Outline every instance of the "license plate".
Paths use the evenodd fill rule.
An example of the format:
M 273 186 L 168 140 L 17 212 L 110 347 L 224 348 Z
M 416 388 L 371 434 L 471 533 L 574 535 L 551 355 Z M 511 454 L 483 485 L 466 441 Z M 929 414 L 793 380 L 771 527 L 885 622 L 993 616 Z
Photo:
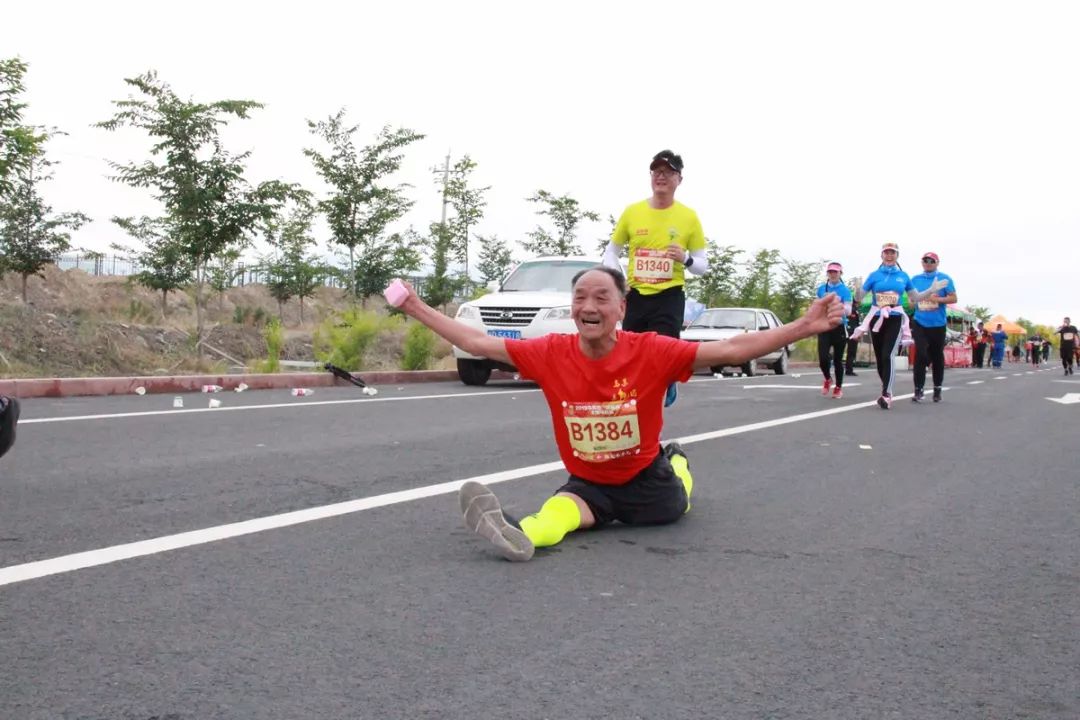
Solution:
M 488 329 L 486 333 L 490 336 L 505 338 L 516 339 L 521 339 L 521 330 L 493 329 Z

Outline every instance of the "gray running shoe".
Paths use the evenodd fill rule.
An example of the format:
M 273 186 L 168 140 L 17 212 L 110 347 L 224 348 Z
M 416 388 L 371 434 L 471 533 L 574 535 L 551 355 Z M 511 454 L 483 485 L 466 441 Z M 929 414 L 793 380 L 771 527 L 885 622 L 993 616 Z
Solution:
M 465 524 L 468 529 L 489 541 L 500 555 L 509 561 L 520 562 L 527 561 L 533 557 L 535 549 L 532 543 L 520 528 L 508 521 L 502 510 L 498 499 L 488 487 L 475 481 L 466 481 L 459 490 L 459 501 Z

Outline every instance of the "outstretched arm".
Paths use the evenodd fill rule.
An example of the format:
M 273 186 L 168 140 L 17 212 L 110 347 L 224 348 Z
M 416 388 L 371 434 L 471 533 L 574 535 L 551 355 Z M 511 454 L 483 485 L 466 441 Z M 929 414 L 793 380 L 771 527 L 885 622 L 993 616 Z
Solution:
M 694 363 L 696 369 L 718 365 L 737 366 L 804 338 L 828 331 L 840 324 L 844 315 L 844 306 L 835 293 L 829 293 L 814 302 L 803 316 L 791 323 L 765 331 L 748 333 L 731 339 L 700 343 Z
M 408 295 L 398 307 L 407 314 L 428 327 L 443 338 L 470 354 L 506 363 L 511 363 L 504 339 L 489 336 L 481 330 L 469 326 L 445 315 L 426 304 L 417 294 L 409 283 L 402 281 L 403 286 L 408 290 Z

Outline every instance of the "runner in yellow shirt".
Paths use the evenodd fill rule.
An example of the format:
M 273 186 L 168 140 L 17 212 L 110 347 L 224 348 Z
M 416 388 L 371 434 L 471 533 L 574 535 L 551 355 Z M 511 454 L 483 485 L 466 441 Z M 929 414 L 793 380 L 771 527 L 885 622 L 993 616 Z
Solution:
M 683 159 L 670 150 L 664 150 L 654 156 L 650 165 L 652 197 L 628 206 L 618 221 L 604 255 L 604 265 L 618 269 L 620 251 L 626 247 L 628 254 L 628 280 L 629 291 L 623 329 L 632 332 L 652 332 L 679 339 L 684 316 L 685 300 L 684 284 L 686 271 L 701 276 L 707 269 L 706 245 L 700 222 L 696 212 L 673 198 L 682 181 Z M 673 382 L 668 388 L 665 400 L 665 408 L 674 403 L 677 397 L 677 386 Z

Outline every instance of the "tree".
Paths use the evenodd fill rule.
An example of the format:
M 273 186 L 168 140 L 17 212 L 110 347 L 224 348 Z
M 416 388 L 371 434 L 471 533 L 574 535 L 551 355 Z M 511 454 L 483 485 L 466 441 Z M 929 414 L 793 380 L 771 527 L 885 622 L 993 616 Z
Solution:
M 403 241 L 404 235 L 383 237 L 387 227 L 404 216 L 414 203 L 403 195 L 407 185 L 388 185 L 384 182 L 400 168 L 403 156 L 400 150 L 425 136 L 405 128 L 392 129 L 385 125 L 377 135 L 374 143 L 358 151 L 352 139 L 359 127 L 344 125 L 345 112 L 343 108 L 334 116 L 320 122 L 307 121 L 310 131 L 330 146 L 331 152 L 328 156 L 310 148 L 303 152 L 313 163 L 318 174 L 330 187 L 330 195 L 317 206 L 325 214 L 331 233 L 331 241 L 348 249 L 349 258 L 349 285 L 352 297 L 364 300 L 375 292 L 381 292 L 385 285 L 379 286 L 380 278 L 388 280 L 407 269 L 395 261 L 409 262 L 412 254 L 402 251 L 411 244 Z
M 752 260 L 746 263 L 747 271 L 739 293 L 739 305 L 747 307 L 769 308 L 772 300 L 774 279 L 773 269 L 781 262 L 779 251 L 763 249 L 757 252 Z
M 425 282 L 423 295 L 425 302 L 433 306 L 444 306 L 451 301 L 463 284 L 459 279 L 452 278 L 449 273 L 449 262 L 454 245 L 455 238 L 449 224 L 439 223 L 431 223 L 429 234 L 433 268 L 432 273 Z
M 546 255 L 561 256 L 580 255 L 582 252 L 576 241 L 576 230 L 582 220 L 600 222 L 600 216 L 595 212 L 581 209 L 579 202 L 568 195 L 556 196 L 542 189 L 526 200 L 541 205 L 541 209 L 536 211 L 538 215 L 549 217 L 555 226 L 556 236 L 539 226 L 528 234 L 530 240 L 522 243 L 525 250 L 536 255 Z
M 618 222 L 614 215 L 609 214 L 608 221 L 610 225 L 610 229 L 607 234 L 597 239 L 596 254 L 601 257 L 603 256 L 610 241 L 613 235 Z
M 18 58 L 0 60 L 0 200 L 12 195 L 19 184 L 20 173 L 30 172 L 32 160 L 40 155 L 40 147 L 48 138 L 48 134 L 40 129 L 23 125 L 22 112 L 26 107 L 25 103 L 19 101 L 19 96 L 24 90 L 23 78 L 29 66 Z
M 311 230 L 315 210 L 305 199 L 294 204 L 284 222 L 277 216 L 263 225 L 265 238 L 274 249 L 274 255 L 265 260 L 269 276 L 267 285 L 271 295 L 279 302 L 279 318 L 283 318 L 283 305 L 295 296 L 299 302 L 299 323 L 304 323 L 304 300 L 313 296 L 327 272 L 324 264 L 308 252 L 315 243 Z
M 161 312 L 163 321 L 167 314 L 167 298 L 169 293 L 183 288 L 190 284 L 194 277 L 194 268 L 190 257 L 180 243 L 176 241 L 166 220 L 159 218 L 124 218 L 114 217 L 112 221 L 146 246 L 141 252 L 113 243 L 112 248 L 129 256 L 140 270 L 131 277 L 134 281 L 151 290 L 161 292 Z
M 473 188 L 469 187 L 470 177 L 477 164 L 466 155 L 454 165 L 444 189 L 444 199 L 450 203 L 454 210 L 454 216 L 450 223 L 454 259 L 464 264 L 464 276 L 469 277 L 469 229 L 475 227 L 483 216 L 486 203 L 484 195 L 491 187 Z
M 769 308 L 773 310 L 782 322 L 791 322 L 803 313 L 816 296 L 817 280 L 821 262 L 803 262 L 787 258 L 781 260 L 783 267 L 783 278 Z
M 218 294 L 219 312 L 224 313 L 224 298 L 227 291 L 242 272 L 242 270 L 238 270 L 237 265 L 241 255 L 240 248 L 232 247 L 224 250 L 211 260 L 208 265 L 207 282 L 211 288 Z
M 113 117 L 95 125 L 111 132 L 125 126 L 144 130 L 155 141 L 150 150 L 152 158 L 142 163 L 109 163 L 117 173 L 113 179 L 134 187 L 149 188 L 163 207 L 170 240 L 180 247 L 194 269 L 196 289 L 197 347 L 201 349 L 204 332 L 204 287 L 208 279 L 210 262 L 225 252 L 246 246 L 257 221 L 272 214 L 294 188 L 276 181 L 266 182 L 252 188 L 245 178 L 245 162 L 251 153 L 231 154 L 220 144 L 219 129 L 232 118 L 245 119 L 262 104 L 248 100 L 224 100 L 204 104 L 182 99 L 151 71 L 124 81 L 143 95 L 113 102 L 117 109 Z M 143 217 L 143 222 L 153 223 L 152 219 Z
M 978 321 L 985 322 L 991 318 L 992 314 L 988 307 L 973 305 L 968 305 L 967 310 L 976 317 Z
M 43 156 L 43 145 L 39 145 L 36 152 L 26 165 L 17 167 L 12 191 L 0 201 L 0 273 L 13 272 L 21 276 L 22 300 L 28 302 L 27 288 L 29 276 L 41 274 L 44 267 L 55 262 L 58 256 L 70 248 L 70 233 L 90 222 L 90 218 L 79 212 L 54 213 L 52 207 L 45 203 L 40 193 L 40 184 L 52 178 L 49 168 L 54 164 Z
M 687 285 L 686 292 L 689 297 L 693 297 L 708 307 L 717 307 L 738 305 L 741 284 L 738 272 L 739 263 L 738 258 L 743 251 L 731 245 L 721 246 L 707 239 L 707 248 L 708 270 L 701 276 L 687 275 Z
M 510 250 L 504 241 L 499 240 L 497 236 L 477 236 L 481 246 L 479 257 L 478 268 L 485 282 L 500 281 L 505 278 L 513 262 Z
M 356 256 L 356 271 L 350 276 L 349 271 L 335 268 L 327 268 L 327 273 L 340 278 L 350 287 L 355 287 L 355 293 L 360 299 L 362 307 L 366 307 L 366 300 L 373 295 L 380 295 L 393 278 L 415 273 L 421 267 L 423 258 L 422 251 L 427 241 L 410 227 L 403 232 L 390 234 L 386 240 L 362 249 L 363 253 Z

